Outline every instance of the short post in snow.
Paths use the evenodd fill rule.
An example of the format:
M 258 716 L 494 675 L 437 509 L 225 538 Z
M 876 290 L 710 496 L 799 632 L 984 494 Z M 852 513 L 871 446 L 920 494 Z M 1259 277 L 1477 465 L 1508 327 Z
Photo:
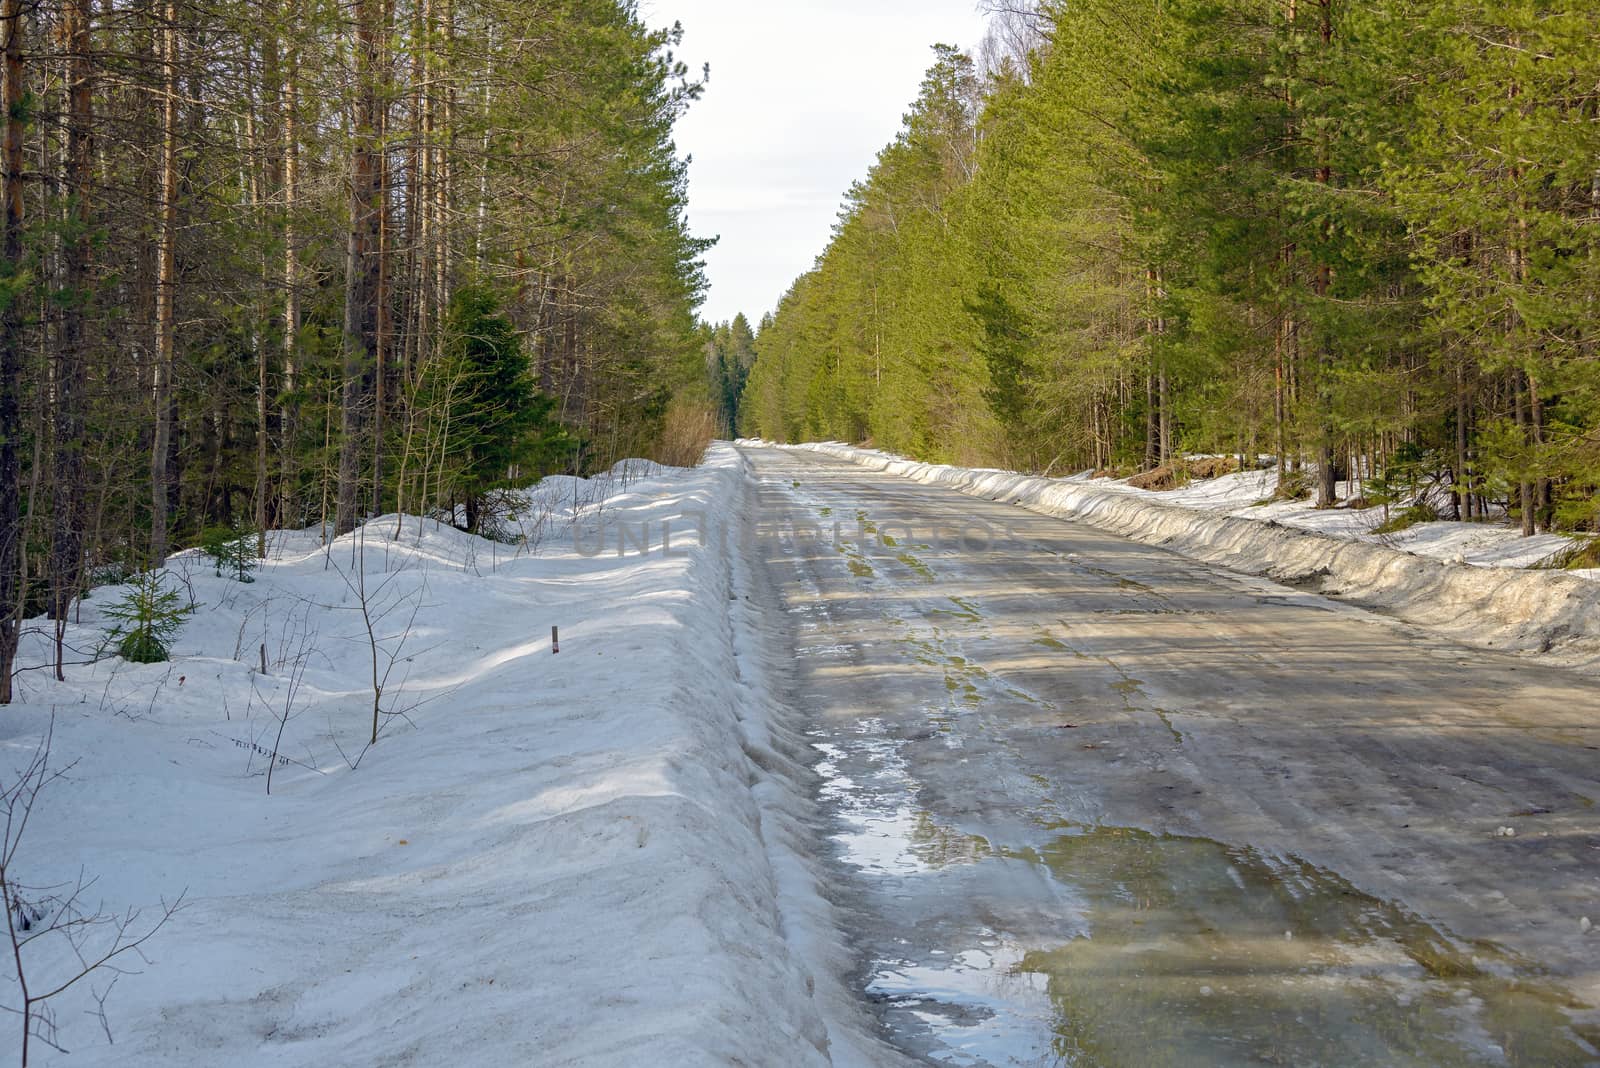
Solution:
M 558 628 L 553 625 L 552 628 L 552 653 L 555 654 L 559 653 L 559 645 Z

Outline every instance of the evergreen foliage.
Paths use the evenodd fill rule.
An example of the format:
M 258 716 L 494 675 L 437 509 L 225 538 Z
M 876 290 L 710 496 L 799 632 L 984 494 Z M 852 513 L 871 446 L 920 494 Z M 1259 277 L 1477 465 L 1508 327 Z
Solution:
M 255 567 L 258 533 L 242 520 L 229 525 L 211 527 L 202 532 L 200 547 L 214 562 L 216 575 L 221 578 L 225 573 L 243 584 L 255 581 L 251 574 Z
M 488 488 L 558 470 L 584 474 L 628 456 L 665 456 L 674 400 L 703 393 L 696 311 L 705 286 L 701 257 L 712 242 L 691 235 L 686 218 L 687 168 L 672 131 L 705 84 L 678 56 L 682 27 L 659 27 L 636 0 L 450 0 L 274 0 L 217 6 L 174 0 L 129 5 L 7 0 L 0 84 L 0 455 L 0 705 L 8 701 L 21 620 L 43 609 L 56 621 L 55 674 L 64 676 L 64 622 L 89 577 L 116 559 L 159 568 L 172 546 L 194 544 L 215 527 L 352 529 L 365 515 L 474 508 Z M 242 578 L 249 570 L 235 553 L 225 567 Z
M 423 405 L 440 404 L 449 439 L 439 446 L 450 460 L 452 484 L 465 503 L 468 529 L 477 531 L 482 499 L 489 491 L 523 481 L 539 472 L 555 469 L 576 450 L 577 440 L 554 417 L 555 401 L 536 390 L 518 332 L 491 291 L 481 285 L 466 285 L 453 295 L 446 322 L 447 339 L 436 380 L 453 384 L 447 395 L 424 394 Z
M 1308 0 L 1049 0 L 1008 7 L 1008 39 L 985 46 L 986 69 L 942 45 L 899 135 L 855 188 L 818 266 L 797 280 L 759 333 L 740 405 L 748 432 L 782 440 L 827 437 L 862 440 L 929 459 L 1038 469 L 1153 469 L 1186 452 L 1276 456 L 1285 487 L 1309 486 L 1323 506 L 1335 504 L 1335 480 L 1350 479 L 1350 494 L 1401 503 L 1430 487 L 1432 504 L 1461 519 L 1510 512 L 1526 530 L 1596 530 L 1600 512 L 1600 18 L 1575 0 L 1530 5 L 1493 0 Z
M 183 604 L 178 592 L 167 587 L 158 572 L 144 572 L 133 579 L 128 593 L 120 600 L 104 609 L 104 614 L 115 623 L 107 636 L 107 645 L 128 661 L 143 664 L 164 662 L 169 659 L 171 644 L 194 607 Z

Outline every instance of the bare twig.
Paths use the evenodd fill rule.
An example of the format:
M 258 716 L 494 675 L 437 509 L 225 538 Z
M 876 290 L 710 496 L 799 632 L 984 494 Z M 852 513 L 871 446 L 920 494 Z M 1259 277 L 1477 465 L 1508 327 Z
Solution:
M 22 1006 L 0 1005 L 0 1009 L 22 1019 L 21 1064 L 26 1068 L 34 1041 L 64 1053 L 51 1000 L 100 971 L 113 977 L 103 991 L 89 987 L 99 1009 L 88 1013 L 98 1017 L 109 1041 L 111 1032 L 104 1004 L 118 978 L 131 973 L 123 963 L 131 955 L 147 962 L 141 947 L 183 907 L 183 893 L 170 903 L 163 899 L 159 918 L 140 932 L 141 910 L 131 908 L 120 914 L 107 913 L 103 908 L 88 909 L 82 902 L 95 881 L 81 873 L 71 886 L 28 886 L 17 879 L 15 865 L 18 848 L 42 790 L 63 777 L 74 765 L 51 770 L 49 761 L 54 719 L 30 760 L 10 785 L 0 784 L 0 817 L 3 821 L 3 836 L 0 840 L 0 905 L 4 906 L 13 966 Z M 32 961 L 31 947 L 44 941 L 54 947 L 40 963 Z M 50 970 L 50 963 L 61 960 L 63 943 L 71 958 L 64 971 Z M 37 969 L 30 975 L 29 963 L 37 963 L 48 978 L 39 979 Z

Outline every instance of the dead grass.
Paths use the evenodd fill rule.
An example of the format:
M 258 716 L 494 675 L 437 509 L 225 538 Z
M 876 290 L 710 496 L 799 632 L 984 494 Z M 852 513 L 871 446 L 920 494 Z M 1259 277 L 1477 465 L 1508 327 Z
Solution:
M 1188 481 L 1185 471 L 1178 465 L 1162 465 L 1153 469 L 1136 475 L 1127 480 L 1129 485 L 1139 489 L 1155 491 L 1163 491 L 1179 488 Z
M 1239 472 L 1239 463 L 1237 457 L 1204 457 L 1185 461 L 1190 478 L 1203 480 L 1216 478 Z
M 1269 500 L 1282 500 L 1286 501 L 1306 499 L 1312 495 L 1312 486 L 1310 478 L 1306 473 L 1302 472 L 1289 472 L 1281 479 L 1273 495 Z
M 677 397 L 671 402 L 665 415 L 661 437 L 652 458 L 663 465 L 678 467 L 692 467 L 698 465 L 718 431 L 718 419 L 715 411 L 708 402 Z
M 1238 459 L 1231 457 L 1199 457 L 1179 460 L 1136 475 L 1128 480 L 1130 485 L 1140 489 L 1159 491 L 1177 489 L 1194 480 L 1207 480 L 1238 472 Z
M 1390 534 L 1402 531 L 1420 523 L 1436 521 L 1439 517 L 1436 508 L 1425 502 L 1418 502 L 1402 510 L 1392 513 L 1389 519 L 1373 527 L 1372 534 Z
M 1572 570 L 1600 568 L 1600 537 L 1573 538 L 1571 544 L 1534 565 L 1538 569 L 1558 569 Z

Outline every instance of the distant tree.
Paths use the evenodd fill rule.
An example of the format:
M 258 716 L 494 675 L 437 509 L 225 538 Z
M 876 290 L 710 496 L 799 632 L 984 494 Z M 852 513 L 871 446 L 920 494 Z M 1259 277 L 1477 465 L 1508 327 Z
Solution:
M 755 360 L 755 337 L 745 316 L 740 312 L 733 320 L 707 329 L 707 368 L 713 398 L 724 433 L 731 437 L 742 436 L 740 404 L 750 370 Z

